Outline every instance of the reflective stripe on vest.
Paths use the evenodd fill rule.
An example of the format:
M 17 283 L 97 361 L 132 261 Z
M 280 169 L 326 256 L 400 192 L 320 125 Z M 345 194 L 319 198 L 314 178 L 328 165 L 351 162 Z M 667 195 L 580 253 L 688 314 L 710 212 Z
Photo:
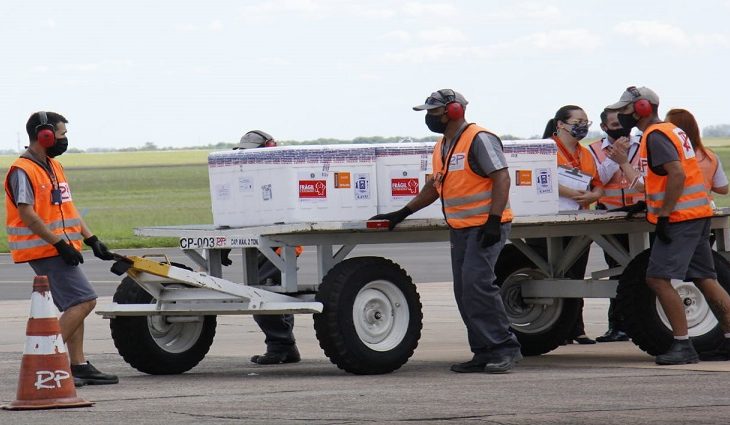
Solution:
M 672 142 L 676 150 L 685 175 L 684 187 L 673 209 L 669 215 L 669 222 L 680 222 L 713 216 L 713 212 L 705 188 L 704 177 L 697 162 L 694 150 L 686 133 L 671 123 L 661 123 L 651 125 L 645 129 L 640 146 L 641 163 L 645 177 L 645 182 L 647 209 L 647 221 L 656 224 L 658 215 L 662 208 L 666 190 L 667 176 L 661 176 L 653 172 L 649 166 L 648 157 L 647 139 L 652 132 L 659 131 Z
M 631 182 L 627 181 L 622 170 L 619 168 L 614 174 L 609 182 L 605 183 L 603 187 L 604 192 L 598 202 L 608 207 L 620 207 L 633 204 L 644 199 L 644 193 L 638 190 L 634 187 L 629 187 Z M 590 148 L 593 153 L 597 163 L 596 166 L 603 163 L 608 158 L 603 147 L 603 138 L 589 145 Z M 634 169 L 639 171 L 639 161 L 640 157 L 639 152 L 638 146 L 629 162 Z
M 54 230 L 63 228 L 65 224 L 65 226 L 80 226 L 82 220 L 78 219 L 71 219 L 67 220 L 58 220 L 50 223 L 46 225 L 50 230 Z M 28 236 L 35 234 L 30 228 L 26 227 L 7 227 L 5 232 L 9 235 Z
M 52 172 L 47 171 L 33 160 L 20 157 L 14 162 L 8 171 L 8 175 L 18 169 L 25 172 L 32 187 L 34 195 L 33 210 L 53 234 L 65 239 L 76 249 L 80 251 L 82 244 L 81 225 L 82 221 L 73 203 L 67 179 L 60 163 L 50 158 L 46 161 Z M 6 228 L 9 248 L 14 262 L 25 262 L 59 255 L 55 247 L 36 235 L 23 223 L 18 209 L 11 198 L 11 192 L 7 175 L 5 180 L 6 202 Z M 61 193 L 61 205 L 53 204 L 52 190 L 56 187 Z
M 30 239 L 25 241 L 11 242 L 10 241 L 8 245 L 10 250 L 20 250 L 38 247 L 46 245 L 51 246 L 49 243 L 42 239 L 38 238 L 36 239 Z M 79 233 L 67 233 L 63 236 L 68 236 L 68 239 L 72 241 L 83 240 L 83 236 Z M 55 246 L 53 249 L 55 250 Z
M 458 140 L 454 141 L 449 158 L 451 166 L 444 166 L 445 158 L 442 157 L 443 137 L 436 145 L 433 152 L 433 168 L 434 184 L 442 201 L 445 219 L 451 228 L 463 228 L 481 226 L 487 221 L 491 206 L 492 186 L 492 179 L 478 175 L 471 168 L 468 160 L 472 143 L 478 133 L 489 131 L 471 123 L 464 130 Z M 513 219 L 508 203 L 502 213 L 502 222 L 509 222 Z

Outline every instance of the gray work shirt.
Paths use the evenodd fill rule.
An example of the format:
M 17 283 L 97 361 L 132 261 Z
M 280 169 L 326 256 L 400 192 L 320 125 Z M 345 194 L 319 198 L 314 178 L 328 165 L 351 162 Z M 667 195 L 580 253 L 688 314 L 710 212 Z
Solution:
M 16 168 L 9 174 L 8 179 L 11 195 L 15 205 L 22 204 L 34 205 L 35 197 L 32 185 L 25 171 L 19 168 Z
M 666 135 L 659 131 L 652 131 L 647 138 L 647 148 L 648 164 L 652 172 L 663 177 L 668 174 L 664 169 L 663 164 L 674 161 L 680 161 L 679 155 L 674 144 Z
M 503 146 L 501 141 L 498 136 L 488 132 L 478 132 L 471 145 L 468 157 L 469 166 L 479 176 L 485 177 L 494 172 L 508 167 L 503 152 Z M 442 158 L 445 159 L 453 141 L 451 143 L 442 145 Z

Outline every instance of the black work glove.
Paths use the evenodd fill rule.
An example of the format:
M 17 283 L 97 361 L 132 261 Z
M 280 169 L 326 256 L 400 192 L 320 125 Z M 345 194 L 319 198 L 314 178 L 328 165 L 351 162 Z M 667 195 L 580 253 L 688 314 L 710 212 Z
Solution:
M 667 233 L 669 222 L 669 217 L 663 216 L 659 216 L 656 224 L 655 231 L 656 237 L 660 239 L 663 243 L 669 243 L 673 240 L 671 238 Z
M 76 266 L 84 261 L 82 254 L 64 240 L 63 239 L 52 245 L 57 249 L 57 250 L 63 260 L 67 264 L 72 266 Z
M 493 245 L 501 240 L 501 215 L 489 215 L 485 224 L 480 227 L 477 234 L 477 238 L 480 242 L 482 248 L 486 248 Z
M 87 246 L 91 247 L 93 252 L 96 257 L 106 261 L 115 259 L 114 258 L 113 254 L 108 250 L 107 246 L 103 243 L 94 235 L 93 235 L 88 238 L 84 239 L 84 242 Z
M 221 262 L 223 266 L 229 266 L 232 264 L 232 260 L 228 257 L 231 251 L 231 249 L 221 249 L 221 254 L 220 252 L 221 258 Z
M 395 211 L 389 213 L 379 214 L 370 218 L 370 220 L 389 220 L 389 230 L 393 230 L 394 227 L 401 222 L 410 215 L 414 212 L 406 206 L 399 210 Z
M 632 218 L 636 214 L 642 212 L 646 212 L 647 208 L 645 201 L 638 201 L 637 203 L 609 210 L 607 212 L 627 212 L 626 218 Z

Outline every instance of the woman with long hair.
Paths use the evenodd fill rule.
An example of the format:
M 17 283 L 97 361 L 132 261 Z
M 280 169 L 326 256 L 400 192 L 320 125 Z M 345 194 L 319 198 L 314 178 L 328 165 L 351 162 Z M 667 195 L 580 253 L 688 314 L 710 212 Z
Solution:
M 729 193 L 728 179 L 724 171 L 722 164 L 718 155 L 708 148 L 705 147 L 702 142 L 698 124 L 694 116 L 688 111 L 684 109 L 672 109 L 666 113 L 665 121 L 670 122 L 680 128 L 687 134 L 695 152 L 698 164 L 703 174 L 705 181 L 705 187 L 712 200 L 711 191 L 722 195 Z
M 587 134 L 591 123 L 583 109 L 574 105 L 565 105 L 559 109 L 546 125 L 543 138 L 553 138 L 558 148 L 557 162 L 559 167 L 576 170 L 590 178 L 590 182 L 585 189 L 577 189 L 559 184 L 559 196 L 562 200 L 561 205 L 576 206 L 571 209 L 587 209 L 602 196 L 602 186 L 593 157 L 588 149 L 579 143 Z M 594 344 L 595 340 L 588 337 L 585 332 L 583 317 L 583 299 L 580 299 L 580 312 L 574 328 L 565 343 L 570 343 L 574 340 L 581 344 Z M 589 246 L 575 263 L 566 273 L 567 278 L 584 280 L 589 253 Z M 564 238 L 563 242 L 564 246 L 569 242 L 570 238 Z

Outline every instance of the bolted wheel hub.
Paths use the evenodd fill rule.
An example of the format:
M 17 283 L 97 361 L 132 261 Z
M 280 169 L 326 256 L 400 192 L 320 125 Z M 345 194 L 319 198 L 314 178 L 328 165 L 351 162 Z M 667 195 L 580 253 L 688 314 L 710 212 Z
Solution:
M 718 322 L 711 310 L 707 301 L 699 290 L 693 283 L 676 280 L 672 280 L 672 284 L 679 296 L 682 302 L 687 320 L 689 331 L 689 335 L 692 337 L 706 334 L 716 327 Z M 667 328 L 671 329 L 668 319 L 657 298 L 656 305 L 658 313 L 660 319 Z
M 353 322 L 357 335 L 366 346 L 377 351 L 389 351 L 402 341 L 408 328 L 409 318 L 408 306 L 404 295 L 399 288 L 390 282 L 379 280 L 368 283 L 361 289 L 354 300 L 353 309 Z

